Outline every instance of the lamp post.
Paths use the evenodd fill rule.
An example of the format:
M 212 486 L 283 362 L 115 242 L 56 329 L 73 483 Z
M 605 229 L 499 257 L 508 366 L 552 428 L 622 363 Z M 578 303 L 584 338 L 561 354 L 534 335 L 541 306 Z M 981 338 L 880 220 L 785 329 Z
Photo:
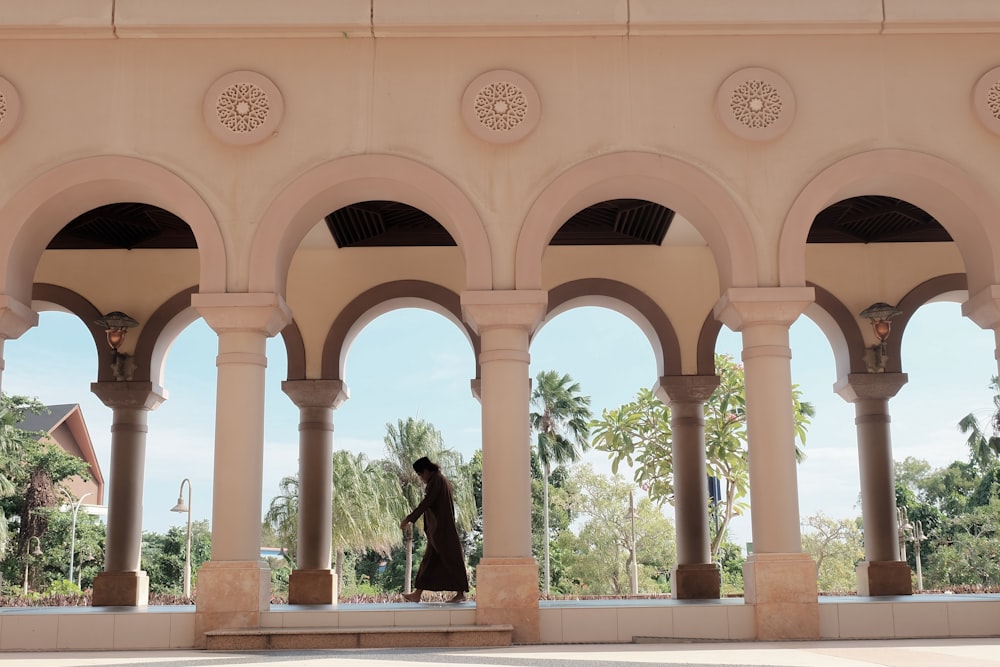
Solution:
M 90 491 L 79 498 L 74 505 L 73 508 L 71 528 L 71 544 L 67 580 L 72 582 L 73 576 L 75 549 L 77 515 L 81 505 L 86 497 L 92 495 Z
M 28 541 L 25 556 L 25 568 L 23 586 L 23 592 L 26 596 L 28 592 L 28 580 L 30 556 L 39 556 L 43 553 L 40 547 L 40 538 L 36 536 L 31 536 Z M 30 548 L 32 539 L 37 543 L 33 552 Z
M 190 598 L 191 593 L 191 521 L 192 489 L 190 480 L 186 478 L 181 482 L 177 504 L 169 511 L 181 513 L 187 513 L 187 522 L 186 543 L 185 560 L 183 580 L 183 594 L 185 598 Z M 185 483 L 188 489 L 187 502 L 184 501 L 183 492 Z

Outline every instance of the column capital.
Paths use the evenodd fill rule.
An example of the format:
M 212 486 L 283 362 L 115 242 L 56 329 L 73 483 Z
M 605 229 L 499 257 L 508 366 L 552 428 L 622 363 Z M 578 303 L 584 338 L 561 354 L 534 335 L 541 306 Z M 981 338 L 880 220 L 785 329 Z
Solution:
M 282 381 L 281 386 L 282 390 L 298 408 L 310 408 L 314 407 L 336 409 L 350 397 L 349 387 L 342 380 L 305 379 L 307 380 L 290 380 Z
M 834 391 L 846 401 L 852 403 L 862 400 L 879 399 L 889 399 L 895 396 L 908 380 L 907 373 L 851 373 L 843 380 L 838 381 L 834 386 Z
M 668 404 L 676 402 L 698 402 L 703 403 L 707 401 L 720 383 L 720 378 L 716 375 L 675 375 L 675 376 L 661 376 L 654 387 L 654 394 L 662 401 Z
M 162 387 L 154 386 L 151 382 L 131 381 L 106 381 L 91 383 L 91 390 L 106 406 L 113 409 L 124 408 L 151 410 L 155 409 L 166 400 L 166 392 Z
M 0 339 L 14 339 L 18 338 L 29 329 L 38 325 L 38 314 L 28 306 L 4 294 L 0 294 Z
M 481 334 L 483 330 L 496 327 L 511 328 L 520 328 L 531 331 L 540 323 L 545 314 L 548 300 L 548 293 L 543 290 L 480 290 L 478 291 L 466 291 L 461 294 L 461 303 L 463 318 L 477 334 Z
M 716 303 L 713 310 L 716 319 L 735 331 L 742 331 L 744 327 L 757 324 L 776 324 L 790 326 L 808 306 L 815 301 L 815 290 L 811 287 L 759 287 L 757 288 L 729 288 Z
M 989 285 L 969 298 L 962 306 L 962 314 L 972 320 L 983 329 L 992 329 L 1000 326 L 1000 285 Z
M 239 332 L 259 332 L 268 337 L 274 336 L 293 320 L 291 312 L 281 295 L 273 293 L 197 293 L 192 295 L 192 305 L 206 322 L 216 333 Z

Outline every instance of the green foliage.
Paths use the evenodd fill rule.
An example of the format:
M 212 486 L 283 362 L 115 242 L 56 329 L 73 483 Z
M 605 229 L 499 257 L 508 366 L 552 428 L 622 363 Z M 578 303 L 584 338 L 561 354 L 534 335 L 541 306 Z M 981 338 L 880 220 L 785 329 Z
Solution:
M 630 579 L 629 564 L 632 551 L 632 522 L 629 510 L 629 492 L 635 488 L 619 476 L 609 477 L 596 474 L 588 464 L 575 469 L 571 476 L 573 483 L 581 490 L 575 502 L 579 505 L 581 525 L 578 536 L 568 529 L 557 536 L 556 550 L 564 565 L 563 578 L 558 581 L 558 592 L 586 595 L 630 595 Z M 658 506 L 645 497 L 635 499 L 635 547 L 638 575 L 638 593 L 643 594 L 663 593 L 667 588 L 667 576 L 676 562 L 676 551 L 673 528 Z
M 925 579 L 937 588 L 960 585 L 993 586 L 1000 584 L 1000 498 L 993 497 L 987 505 L 975 508 L 959 517 L 952 518 L 943 526 L 941 542 L 926 558 Z
M 186 548 L 187 527 L 176 526 L 169 528 L 166 534 L 144 531 L 143 536 L 141 563 L 142 569 L 146 571 L 149 578 L 150 592 L 160 594 L 180 594 L 183 589 L 183 577 Z M 191 528 L 192 539 L 191 548 L 192 591 L 196 588 L 197 573 L 202 564 L 211 558 L 211 534 L 208 520 L 192 521 Z
M 818 587 L 820 591 L 831 592 L 844 592 L 854 590 L 856 585 L 855 569 L 858 563 L 864 560 L 865 555 L 861 527 L 858 519 L 830 519 L 821 512 L 806 518 L 803 523 L 802 544 L 803 551 L 810 554 L 816 562 Z
M 590 397 L 580 395 L 580 386 L 567 374 L 560 375 L 554 371 L 540 371 L 536 377 L 531 399 L 532 406 L 535 410 L 529 416 L 531 427 L 536 436 L 536 452 L 542 472 L 542 525 L 540 531 L 533 528 L 533 536 L 541 535 L 541 549 L 543 553 L 542 584 L 543 592 L 548 593 L 551 589 L 551 541 L 549 479 L 554 465 L 575 462 L 590 445 L 588 441 L 591 415 L 590 408 Z
M 634 469 L 634 480 L 646 491 L 654 502 L 673 502 L 672 433 L 670 425 L 670 410 L 648 390 L 641 389 L 634 400 L 614 410 L 604 410 L 601 419 L 592 424 L 595 448 L 608 453 L 615 473 L 623 462 Z M 707 475 L 719 478 L 724 484 L 720 507 L 722 522 L 712 541 L 711 552 L 716 558 L 723 537 L 732 518 L 743 513 L 748 507 L 744 500 L 749 493 L 744 368 L 727 355 L 716 355 L 715 359 L 719 385 L 704 406 Z M 793 386 L 792 390 L 796 460 L 805 457 L 799 444 L 804 445 L 808 426 L 815 411 L 811 404 L 801 400 L 801 393 Z
M 985 426 L 979 422 L 973 413 L 969 413 L 958 422 L 958 429 L 964 434 L 969 434 L 966 441 L 970 454 L 970 464 L 980 470 L 984 470 L 997 461 L 1000 456 L 1000 387 L 997 376 L 993 376 L 988 386 L 994 391 L 993 408 L 988 422 Z
M 591 397 L 580 395 L 580 386 L 567 374 L 560 375 L 555 371 L 541 371 L 536 376 L 531 401 L 534 410 L 529 414 L 532 431 L 537 437 L 536 443 L 538 458 L 546 474 L 556 465 L 574 462 L 591 446 L 588 440 L 591 416 L 590 407 Z
M 744 591 L 743 566 L 745 562 L 741 547 L 723 538 L 716 559 L 720 567 L 721 581 L 721 596 L 743 595 Z

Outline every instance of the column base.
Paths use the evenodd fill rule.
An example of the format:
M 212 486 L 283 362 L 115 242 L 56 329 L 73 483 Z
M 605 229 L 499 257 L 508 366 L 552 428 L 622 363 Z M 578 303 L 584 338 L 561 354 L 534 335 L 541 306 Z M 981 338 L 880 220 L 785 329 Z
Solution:
M 538 565 L 534 558 L 484 558 L 479 563 L 476 572 L 476 624 L 511 624 L 513 628 L 512 640 L 516 643 L 530 644 L 540 642 Z
M 905 561 L 865 561 L 857 566 L 856 570 L 857 578 L 857 591 L 859 596 L 883 596 L 912 595 L 913 591 L 911 568 Z
M 819 610 L 815 561 L 806 553 L 756 553 L 749 556 L 743 567 L 744 581 L 744 595 L 746 603 L 754 606 L 757 635 L 758 640 L 819 639 Z
M 271 583 L 271 571 L 264 561 L 209 561 L 200 567 L 198 573 L 194 631 L 196 648 L 205 648 L 204 633 L 211 630 L 260 627 L 261 613 L 270 609 Z
M 296 570 L 292 571 L 289 577 L 289 604 L 314 605 L 336 605 L 338 597 L 338 583 L 336 573 L 332 569 L 320 570 Z
M 134 572 L 101 572 L 95 578 L 93 583 L 92 606 L 147 606 L 149 599 L 149 580 L 146 571 L 136 571 Z
M 696 564 L 679 564 L 671 571 L 671 594 L 674 599 L 718 599 L 721 595 L 721 572 L 717 563 L 698 563 Z

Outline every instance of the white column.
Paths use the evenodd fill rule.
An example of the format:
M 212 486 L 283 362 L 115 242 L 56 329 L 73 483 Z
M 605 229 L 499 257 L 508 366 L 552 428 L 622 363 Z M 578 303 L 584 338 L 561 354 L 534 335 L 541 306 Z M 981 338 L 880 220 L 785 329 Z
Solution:
M 337 603 L 337 579 L 331 567 L 332 552 L 332 500 L 335 481 L 332 477 L 333 434 L 334 430 L 333 413 L 350 395 L 344 382 L 336 380 L 298 380 L 282 382 L 282 389 L 300 409 L 299 438 L 299 501 L 297 557 L 296 569 L 291 573 L 289 581 L 289 603 L 294 604 L 323 604 L 332 605 Z
M 483 501 L 484 556 L 477 570 L 477 623 L 510 623 L 514 625 L 514 640 L 520 643 L 538 641 L 538 567 L 531 550 L 530 409 L 529 336 L 544 314 L 548 295 L 541 291 L 474 291 L 461 294 L 464 318 L 481 337 L 481 364 L 480 399 L 482 403 Z
M 789 327 L 814 299 L 813 288 L 730 288 L 714 307 L 717 319 L 742 334 L 745 381 L 753 550 L 744 567 L 745 600 L 754 605 L 759 639 L 815 638 L 819 633 L 819 622 L 815 564 L 801 549 L 794 436 L 793 400 L 790 366 Z
M 866 560 L 857 567 L 858 595 L 912 595 L 912 582 L 909 566 L 899 558 L 894 472 L 888 402 L 907 381 L 907 375 L 900 373 L 862 373 L 849 375 L 845 382 L 836 384 L 835 390 L 841 397 L 855 405 L 864 537 Z
M 201 567 L 198 579 L 195 627 L 196 642 L 206 631 L 221 627 L 254 627 L 260 624 L 260 612 L 270 608 L 270 571 L 260 558 L 265 370 L 266 366 L 266 338 L 274 335 L 291 321 L 291 314 L 280 295 L 265 293 L 193 294 L 191 303 L 219 337 L 219 352 L 217 358 L 217 386 L 212 525 L 212 560 Z
M 720 382 L 718 376 L 665 376 L 660 378 L 656 393 L 670 408 L 674 481 L 674 498 L 677 548 L 677 565 L 671 574 L 671 594 L 678 599 L 707 599 L 721 597 L 721 576 L 718 566 L 712 562 L 707 506 L 708 492 L 707 486 L 704 405 Z
M 111 464 L 109 474 L 108 513 L 104 571 L 94 580 L 93 606 L 140 606 L 148 604 L 148 576 L 140 570 L 145 453 L 146 449 L 148 412 L 161 404 L 164 399 L 162 390 L 148 382 L 100 382 L 91 384 L 91 390 L 102 402 L 114 411 L 111 429 Z

